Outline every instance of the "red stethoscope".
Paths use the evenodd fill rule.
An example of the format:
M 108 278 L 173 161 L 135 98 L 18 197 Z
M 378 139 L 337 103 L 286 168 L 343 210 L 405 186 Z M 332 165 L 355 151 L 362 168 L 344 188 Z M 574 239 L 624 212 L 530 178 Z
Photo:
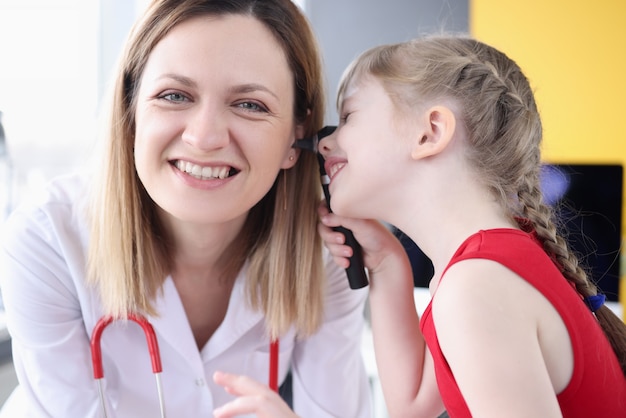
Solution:
M 141 326 L 146 337 L 149 354 L 152 366 L 152 370 L 155 375 L 161 414 L 161 418 L 165 418 L 165 414 L 164 401 L 160 376 L 162 369 L 161 359 L 156 335 L 152 326 L 145 317 L 135 314 L 129 314 L 128 319 L 133 321 Z M 97 382 L 102 412 L 105 418 L 108 416 L 106 411 L 102 381 L 104 377 L 103 368 L 101 346 L 101 340 L 102 334 L 105 328 L 115 320 L 110 316 L 103 316 L 95 325 L 91 339 L 91 350 L 94 378 Z M 279 340 L 271 340 L 270 345 L 269 378 L 269 387 L 276 392 L 278 391 L 278 372 Z

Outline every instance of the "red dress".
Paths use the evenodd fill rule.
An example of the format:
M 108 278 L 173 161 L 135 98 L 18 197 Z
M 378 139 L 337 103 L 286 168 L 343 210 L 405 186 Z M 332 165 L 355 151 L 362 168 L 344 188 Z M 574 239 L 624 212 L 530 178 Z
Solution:
M 523 278 L 545 296 L 557 310 L 569 332 L 574 356 L 574 369 L 570 383 L 557 397 L 563 416 L 567 418 L 587 418 L 591 417 L 626 418 L 626 378 L 622 372 L 618 360 L 595 317 L 572 286 L 561 274 L 532 234 L 513 229 L 494 229 L 479 232 L 469 237 L 459 248 L 446 268 L 461 260 L 479 258 L 493 260 L 505 266 Z M 439 345 L 429 303 L 420 321 L 420 327 L 433 358 L 437 381 L 442 398 L 449 416 L 453 418 L 472 417 Z

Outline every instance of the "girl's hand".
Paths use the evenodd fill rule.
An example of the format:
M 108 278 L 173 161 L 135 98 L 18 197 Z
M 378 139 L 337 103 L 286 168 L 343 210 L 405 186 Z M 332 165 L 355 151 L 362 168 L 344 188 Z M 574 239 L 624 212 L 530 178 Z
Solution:
M 349 264 L 349 258 L 352 254 L 352 250 L 345 242 L 345 237 L 343 233 L 334 231 L 333 227 L 342 226 L 352 231 L 356 239 L 362 247 L 365 265 L 368 269 L 370 274 L 384 268 L 386 264 L 392 264 L 409 262 L 406 251 L 400 242 L 385 225 L 378 221 L 342 217 L 329 211 L 324 200 L 317 209 L 321 220 L 318 230 L 326 246 L 329 250 L 335 261 L 340 267 L 347 268 Z
M 214 375 L 213 378 L 216 383 L 224 387 L 227 392 L 238 398 L 214 410 L 212 415 L 216 418 L 230 418 L 245 414 L 254 414 L 259 418 L 298 418 L 290 408 L 278 394 L 267 386 L 246 376 L 229 374 L 217 371 Z

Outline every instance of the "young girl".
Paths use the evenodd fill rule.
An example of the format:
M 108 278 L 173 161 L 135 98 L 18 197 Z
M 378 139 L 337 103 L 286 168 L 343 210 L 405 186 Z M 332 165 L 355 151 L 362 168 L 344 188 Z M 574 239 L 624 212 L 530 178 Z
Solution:
M 347 71 L 339 88 L 340 125 L 334 134 L 322 140 L 319 148 L 326 159 L 334 215 L 320 205 L 322 236 L 340 266 L 346 267 L 350 253 L 342 235 L 330 227 L 341 225 L 351 230 L 362 246 L 371 281 L 370 300 L 376 357 L 387 408 L 392 417 L 434 417 L 446 409 L 450 417 L 624 417 L 626 413 L 626 325 L 602 304 L 602 298 L 556 229 L 551 209 L 543 203 L 539 182 L 542 125 L 529 83 L 516 64 L 499 51 L 475 40 L 461 37 L 431 37 L 365 51 Z M 435 274 L 429 286 L 432 299 L 420 320 L 414 310 L 411 268 L 401 245 L 383 225 L 370 219 L 384 220 L 408 234 L 433 262 Z
M 96 176 L 73 175 L 53 180 L 41 202 L 17 209 L 7 222 L 2 251 L 7 271 L 0 275 L 19 386 L 2 409 L 2 417 L 102 417 L 90 354 L 90 338 L 99 318 L 110 315 L 120 319 L 103 331 L 101 343 L 104 377 L 103 405 L 111 417 L 150 417 L 161 415 L 145 337 L 140 327 L 122 320 L 134 312 L 146 316 L 154 328 L 160 349 L 164 406 L 167 417 L 241 416 L 262 416 L 266 410 L 294 413 L 268 385 L 268 374 L 282 385 L 291 370 L 292 409 L 302 417 L 370 417 L 369 388 L 359 348 L 366 291 L 350 290 L 344 272 L 325 256 L 317 228 L 317 205 L 321 195 L 316 157 L 291 148 L 296 138 L 311 135 L 321 127 L 324 110 L 322 69 L 315 40 L 307 20 L 291 0 L 154 0 L 133 29 L 118 68 L 105 141 L 106 152 Z M 244 380 L 264 392 L 262 403 L 250 405 L 248 392 L 236 384 Z M 279 351 L 277 366 L 270 374 L 270 353 Z

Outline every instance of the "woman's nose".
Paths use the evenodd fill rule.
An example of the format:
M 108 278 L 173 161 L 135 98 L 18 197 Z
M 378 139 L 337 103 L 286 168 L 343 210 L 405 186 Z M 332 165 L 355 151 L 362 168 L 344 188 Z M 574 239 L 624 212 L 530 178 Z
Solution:
M 222 148 L 228 144 L 229 140 L 227 123 L 225 115 L 220 115 L 218 110 L 209 106 L 203 106 L 195 109 L 189 116 L 182 137 L 183 142 L 187 143 L 201 150 L 209 150 Z

